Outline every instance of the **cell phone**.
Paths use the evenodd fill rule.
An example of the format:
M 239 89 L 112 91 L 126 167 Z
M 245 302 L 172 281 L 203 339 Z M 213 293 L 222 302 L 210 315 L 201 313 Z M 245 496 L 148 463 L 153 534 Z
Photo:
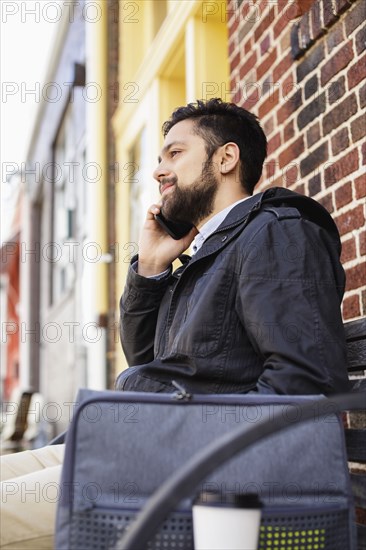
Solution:
M 189 233 L 190 230 L 194 227 L 192 223 L 187 222 L 167 220 L 161 212 L 158 214 L 154 215 L 155 219 L 166 232 L 175 240 L 179 240 Z

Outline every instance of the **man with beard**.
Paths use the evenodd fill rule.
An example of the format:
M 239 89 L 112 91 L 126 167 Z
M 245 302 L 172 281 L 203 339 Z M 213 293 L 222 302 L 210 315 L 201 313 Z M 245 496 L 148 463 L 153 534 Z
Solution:
M 284 189 L 273 188 L 253 196 L 254 187 L 260 178 L 266 153 L 266 138 L 255 116 L 236 105 L 213 99 L 179 108 L 163 126 L 165 141 L 154 176 L 159 184 L 161 200 L 149 208 L 139 244 L 139 256 L 133 258 L 121 304 L 121 342 L 130 367 L 118 377 L 116 387 L 123 390 L 157 392 L 174 392 L 178 386 L 191 393 L 219 393 L 330 394 L 347 390 L 346 351 L 340 307 L 344 289 L 344 273 L 339 261 L 340 247 L 338 231 L 327 211 L 313 200 Z M 167 220 L 190 222 L 194 226 L 182 239 L 173 239 L 154 218 L 161 212 Z M 171 265 L 179 257 L 183 265 L 173 272 Z M 193 253 L 192 259 L 182 254 L 191 244 Z
M 337 229 L 328 213 L 315 201 L 283 189 L 271 189 L 253 196 L 253 189 L 260 178 L 266 153 L 266 138 L 256 118 L 243 108 L 215 99 L 178 108 L 164 125 L 165 142 L 154 175 L 159 184 L 161 201 L 149 208 L 141 236 L 138 257 L 133 258 L 121 304 L 121 339 L 130 367 L 118 377 L 116 387 L 123 390 L 153 392 L 223 393 L 329 394 L 348 390 L 345 344 L 340 308 L 344 287 L 344 273 L 339 261 L 340 245 Z M 51 548 L 56 502 L 44 500 L 44 488 L 57 484 L 60 475 L 64 446 L 60 445 L 2 457 L 3 500 L 0 548 Z M 193 223 L 193 228 L 181 239 L 173 239 L 157 222 L 155 216 L 161 212 L 169 220 Z M 38 489 L 39 501 L 30 500 L 29 507 L 18 487 Z M 172 264 L 178 257 L 183 264 L 173 272 Z M 194 254 L 191 258 L 183 253 L 190 245 Z

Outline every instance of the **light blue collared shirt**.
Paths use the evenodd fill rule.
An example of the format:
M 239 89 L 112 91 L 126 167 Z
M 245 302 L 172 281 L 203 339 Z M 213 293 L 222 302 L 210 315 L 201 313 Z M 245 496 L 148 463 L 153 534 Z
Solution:
M 232 209 L 238 204 L 248 199 L 250 197 L 246 197 L 241 199 L 230 205 L 216 214 L 203 225 L 193 241 L 192 246 L 193 255 L 197 253 L 202 246 L 206 239 L 213 233 L 214 233 L 224 220 Z

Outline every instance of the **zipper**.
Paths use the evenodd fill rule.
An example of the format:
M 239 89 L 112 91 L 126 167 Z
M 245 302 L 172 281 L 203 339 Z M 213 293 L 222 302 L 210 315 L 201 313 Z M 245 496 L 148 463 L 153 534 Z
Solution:
M 172 385 L 177 388 L 178 391 L 173 393 L 173 398 L 177 400 L 178 401 L 191 401 L 192 397 L 192 395 L 188 393 L 184 387 L 174 380 L 172 380 Z

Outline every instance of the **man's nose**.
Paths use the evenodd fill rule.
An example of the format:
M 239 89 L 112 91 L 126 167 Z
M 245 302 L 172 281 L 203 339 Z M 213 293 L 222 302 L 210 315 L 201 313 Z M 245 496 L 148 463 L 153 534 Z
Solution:
M 159 182 L 160 182 L 161 178 L 166 177 L 168 177 L 172 175 L 170 170 L 166 166 L 163 162 L 160 162 L 159 164 L 153 172 L 153 178 Z

